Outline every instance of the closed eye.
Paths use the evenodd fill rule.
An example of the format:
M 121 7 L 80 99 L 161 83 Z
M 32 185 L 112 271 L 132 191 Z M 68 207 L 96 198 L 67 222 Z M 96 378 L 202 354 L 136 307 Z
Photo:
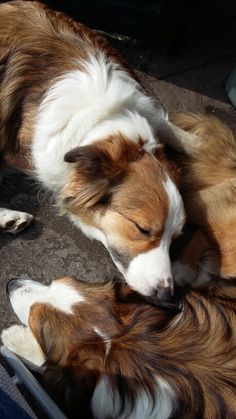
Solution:
M 151 231 L 147 229 L 142 227 L 138 224 L 135 222 L 134 223 L 139 232 L 143 235 L 147 237 L 150 237 L 151 235 Z
M 149 230 L 149 229 L 139 225 L 139 224 L 134 221 L 126 216 L 121 212 L 115 208 L 111 206 L 112 209 L 125 218 L 135 225 L 136 228 L 139 232 L 140 233 L 144 236 L 147 237 L 151 237 L 152 233 L 151 235 L 151 230 Z

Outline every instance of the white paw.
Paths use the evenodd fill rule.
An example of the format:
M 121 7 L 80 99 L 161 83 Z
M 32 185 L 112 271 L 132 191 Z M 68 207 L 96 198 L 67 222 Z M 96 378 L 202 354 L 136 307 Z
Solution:
M 178 260 L 172 263 L 172 273 L 174 280 L 178 285 L 183 286 L 187 285 L 192 284 L 195 279 L 197 272 L 192 269 L 189 265 L 183 264 L 179 261 Z
M 15 325 L 3 330 L 1 336 L 3 344 L 12 351 L 31 364 L 35 365 L 39 367 L 45 362 L 45 358 L 41 349 L 37 341 L 33 335 L 29 328 L 21 325 Z
M 0 228 L 3 232 L 8 233 L 15 234 L 21 231 L 27 227 L 31 222 L 33 220 L 33 216 L 30 214 L 23 212 L 11 210 L 10 209 L 0 208 Z

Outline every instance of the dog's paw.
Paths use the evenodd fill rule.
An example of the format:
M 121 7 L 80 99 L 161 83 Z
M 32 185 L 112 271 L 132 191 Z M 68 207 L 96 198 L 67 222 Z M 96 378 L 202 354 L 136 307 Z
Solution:
M 22 325 L 13 325 L 6 329 L 3 329 L 1 336 L 3 344 L 7 347 L 12 351 L 18 354 L 20 354 L 21 351 L 25 344 L 26 334 L 26 327 Z
M 172 265 L 172 273 L 174 280 L 174 282 L 178 284 L 180 286 L 192 285 L 197 275 L 197 272 L 188 265 L 184 264 L 177 260 L 178 261 L 173 262 Z
M 3 232 L 8 233 L 15 234 L 21 231 L 27 227 L 31 222 L 33 220 L 33 216 L 30 214 L 24 212 L 11 210 L 10 209 L 0 208 L 0 228 Z
M 1 336 L 3 344 L 12 351 L 31 364 L 35 365 L 39 367 L 45 362 L 45 358 L 41 349 L 37 341 L 33 335 L 29 328 L 21 325 L 15 325 L 3 330 Z

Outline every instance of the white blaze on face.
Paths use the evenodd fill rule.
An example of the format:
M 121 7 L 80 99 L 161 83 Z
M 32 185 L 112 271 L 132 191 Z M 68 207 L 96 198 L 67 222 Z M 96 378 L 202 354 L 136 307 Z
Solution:
M 29 280 L 15 280 L 17 285 L 10 290 L 9 296 L 12 307 L 16 315 L 23 324 L 28 325 L 28 321 L 30 310 L 33 304 L 38 303 L 46 303 L 67 314 L 73 314 L 72 306 L 77 303 L 84 301 L 84 297 L 75 289 L 70 285 L 62 281 L 54 281 L 48 286 Z
M 172 282 L 171 264 L 169 254 L 169 249 L 173 236 L 181 231 L 184 223 L 185 215 L 182 199 L 176 186 L 168 176 L 164 182 L 164 187 L 168 196 L 169 206 L 168 214 L 165 225 L 165 229 L 162 237 L 159 246 L 145 253 L 143 253 L 135 257 L 130 263 L 125 276 L 128 284 L 134 289 L 142 294 L 147 296 L 154 295 L 158 287 L 164 287 L 168 288 Z

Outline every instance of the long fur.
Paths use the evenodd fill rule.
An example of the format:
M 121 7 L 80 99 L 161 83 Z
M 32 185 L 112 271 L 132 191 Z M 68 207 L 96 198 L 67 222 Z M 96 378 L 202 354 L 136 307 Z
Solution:
M 69 279 L 63 279 L 84 296 L 84 302 L 73 308 L 73 316 L 68 316 L 47 304 L 39 303 L 32 307 L 29 322 L 31 329 L 46 356 L 45 385 L 51 391 L 58 402 L 63 402 L 69 417 L 76 417 L 81 406 L 80 397 L 88 407 L 92 403 L 93 413 L 97 418 L 116 417 L 145 417 L 142 408 L 149 412 L 146 417 L 161 418 L 191 419 L 234 418 L 236 413 L 236 320 L 235 316 L 236 298 L 236 283 L 227 281 L 203 287 L 197 291 L 188 290 L 177 293 L 178 300 L 175 307 L 156 307 L 147 304 L 143 298 L 128 289 L 111 283 L 106 285 L 89 285 Z M 114 413 L 109 416 L 109 409 Z

